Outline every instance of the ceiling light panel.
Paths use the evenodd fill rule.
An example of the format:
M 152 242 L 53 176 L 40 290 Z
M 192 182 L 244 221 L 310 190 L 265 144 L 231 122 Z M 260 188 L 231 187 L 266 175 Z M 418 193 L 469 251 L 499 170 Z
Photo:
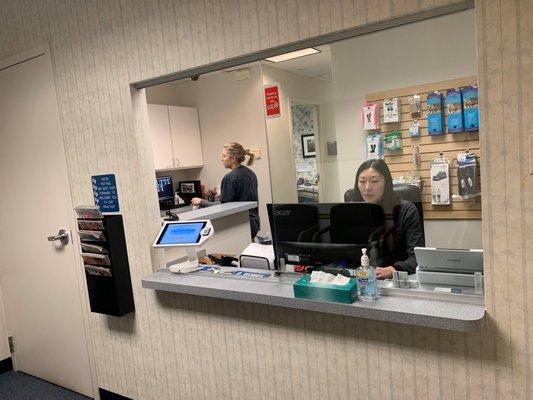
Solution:
M 296 51 L 275 56 L 267 58 L 265 60 L 273 62 L 277 63 L 297 58 L 313 54 L 319 53 L 320 51 L 313 48 L 307 48 L 300 50 Z

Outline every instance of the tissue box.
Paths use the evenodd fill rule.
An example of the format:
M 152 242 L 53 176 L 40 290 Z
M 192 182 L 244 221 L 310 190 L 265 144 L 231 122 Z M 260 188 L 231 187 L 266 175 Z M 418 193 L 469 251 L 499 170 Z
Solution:
M 350 278 L 350 282 L 344 286 L 340 286 L 331 284 L 315 283 L 310 283 L 310 275 L 306 274 L 293 284 L 294 296 L 297 298 L 304 298 L 314 300 L 324 301 L 345 303 L 349 304 L 357 300 L 357 284 L 355 278 Z

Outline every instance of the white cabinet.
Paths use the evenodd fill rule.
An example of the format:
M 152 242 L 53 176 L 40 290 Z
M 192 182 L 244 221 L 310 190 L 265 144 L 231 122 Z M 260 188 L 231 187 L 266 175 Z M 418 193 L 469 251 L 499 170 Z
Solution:
M 148 104 L 149 122 L 150 134 L 152 146 L 155 170 L 175 168 L 174 167 L 172 144 L 170 132 L 170 128 L 168 106 L 164 105 L 160 105 Z
M 198 110 L 195 108 L 185 107 L 169 106 L 169 112 L 170 128 L 172 139 L 172 144 L 175 166 L 179 168 L 197 166 L 203 165 L 203 156 L 198 117 Z
M 182 169 L 203 166 L 203 157 L 197 109 L 189 107 L 183 107 L 162 105 L 148 104 L 149 123 L 155 170 Z

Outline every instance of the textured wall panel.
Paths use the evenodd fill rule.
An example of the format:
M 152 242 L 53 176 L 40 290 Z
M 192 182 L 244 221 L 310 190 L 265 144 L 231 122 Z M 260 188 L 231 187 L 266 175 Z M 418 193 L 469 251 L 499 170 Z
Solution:
M 533 124 L 529 100 L 533 95 L 533 5 L 526 0 L 478 1 L 476 14 L 481 112 L 481 132 L 484 175 L 483 216 L 484 244 L 486 252 L 488 317 L 484 331 L 464 334 L 227 301 L 156 293 L 141 288 L 141 276 L 151 273 L 156 257 L 149 252 L 158 217 L 149 147 L 143 135 L 146 122 L 141 103 L 143 93 L 130 93 L 129 83 L 316 35 L 454 3 L 450 0 L 188 0 L 2 0 L 0 8 L 0 60 L 50 41 L 74 204 L 87 204 L 93 201 L 88 177 L 96 173 L 115 172 L 118 177 L 137 312 L 120 320 L 91 314 L 91 332 L 94 342 L 99 386 L 135 399 L 240 399 L 244 398 L 311 399 L 531 399 L 531 356 L 533 298 L 530 290 L 533 225 L 531 176 L 527 175 L 526 135 Z

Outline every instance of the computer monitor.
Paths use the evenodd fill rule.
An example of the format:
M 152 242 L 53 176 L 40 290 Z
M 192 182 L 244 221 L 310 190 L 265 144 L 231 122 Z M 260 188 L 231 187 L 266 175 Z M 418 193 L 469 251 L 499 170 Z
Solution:
M 159 199 L 162 200 L 170 198 L 174 198 L 174 194 L 172 178 L 171 176 L 161 176 L 156 178 L 157 190 Z
M 172 178 L 171 176 L 161 176 L 156 178 L 156 182 L 159 201 L 160 210 L 169 210 L 174 208 L 174 194 Z
M 362 202 L 346 203 L 285 204 L 273 204 L 267 208 L 272 222 L 272 232 L 277 268 L 282 258 L 285 264 L 313 266 L 314 267 L 332 264 L 351 268 L 359 266 L 362 252 L 362 248 L 368 248 L 377 244 L 381 235 L 385 230 L 385 216 L 381 206 Z

